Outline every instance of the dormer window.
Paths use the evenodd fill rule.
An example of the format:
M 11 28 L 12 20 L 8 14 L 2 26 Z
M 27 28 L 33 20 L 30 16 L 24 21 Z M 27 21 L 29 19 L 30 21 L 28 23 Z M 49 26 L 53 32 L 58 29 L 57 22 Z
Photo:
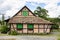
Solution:
M 22 16 L 28 16 L 28 12 L 29 11 L 26 10 L 22 11 Z

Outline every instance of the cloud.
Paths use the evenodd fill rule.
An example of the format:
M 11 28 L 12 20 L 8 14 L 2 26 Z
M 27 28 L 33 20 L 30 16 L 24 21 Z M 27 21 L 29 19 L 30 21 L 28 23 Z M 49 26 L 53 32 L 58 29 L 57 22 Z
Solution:
M 41 7 L 42 7 L 42 4 L 41 3 L 45 4 L 44 8 L 48 10 L 48 12 L 49 10 L 48 15 L 51 15 L 48 17 L 58 17 L 59 14 L 60 16 L 60 0 L 28 0 L 30 1 L 26 0 L 27 1 L 32 3 L 31 5 L 36 5 L 37 6 L 38 3 Z M 33 2 L 37 3 L 37 4 L 33 4 L 34 3 Z M 59 2 L 59 6 L 57 5 Z M 41 5 L 40 5 L 40 4 L 41 4 Z
M 49 13 L 50 17 L 58 17 L 56 16 L 60 15 L 60 5 L 59 2 L 60 4 L 60 0 L 0 0 L 0 14 L 4 13 L 5 15 L 5 17 L 12 16 L 25 5 L 27 5 L 32 11 L 36 9 L 37 6 L 40 6 L 48 10 L 49 11 L 48 15 Z M 58 5 L 58 4 L 59 4 L 59 5 Z
M 58 15 L 60 15 L 59 9 L 60 11 L 60 6 L 59 6 L 56 4 L 60 1 L 58 0 L 54 1 L 50 1 L 52 2 L 50 3 L 45 6 L 45 10 L 46 8 L 49 12 L 48 15 L 49 13 L 50 17 L 58 17 Z
M 39 6 L 41 6 L 42 7 L 42 4 L 41 3 L 45 4 L 45 6 L 43 5 L 45 9 L 47 9 L 49 11 L 48 14 L 50 15 L 50 17 L 58 17 L 58 15 L 60 15 L 60 12 L 59 11 L 60 11 L 60 0 L 24 0 L 28 2 L 31 2 L 31 5 L 35 5 L 35 6 L 38 6 L 39 3 Z M 59 6 L 57 4 L 59 4 Z M 41 5 L 40 5 L 41 4 Z
M 8 16 L 6 17 L 14 15 L 19 9 L 20 8 L 24 6 L 26 2 L 25 1 L 15 0 L 4 0 L 2 4 L 0 6 L 0 14 L 5 14 L 5 17 Z

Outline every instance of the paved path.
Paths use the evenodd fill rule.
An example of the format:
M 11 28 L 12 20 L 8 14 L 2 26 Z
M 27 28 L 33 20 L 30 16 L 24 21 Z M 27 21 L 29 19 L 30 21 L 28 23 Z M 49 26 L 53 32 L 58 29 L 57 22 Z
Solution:
M 56 37 L 52 37 L 40 36 L 0 36 L 0 40 L 56 40 Z

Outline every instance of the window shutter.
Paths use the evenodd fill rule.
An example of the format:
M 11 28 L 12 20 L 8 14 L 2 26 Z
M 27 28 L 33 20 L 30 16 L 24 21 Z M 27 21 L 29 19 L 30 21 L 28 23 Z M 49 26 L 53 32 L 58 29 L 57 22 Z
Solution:
M 32 24 L 28 24 L 28 29 L 33 29 L 34 27 L 34 25 Z
M 23 28 L 23 24 L 17 24 L 17 29 L 22 29 Z
M 23 11 L 22 14 L 24 16 L 28 16 L 28 11 Z

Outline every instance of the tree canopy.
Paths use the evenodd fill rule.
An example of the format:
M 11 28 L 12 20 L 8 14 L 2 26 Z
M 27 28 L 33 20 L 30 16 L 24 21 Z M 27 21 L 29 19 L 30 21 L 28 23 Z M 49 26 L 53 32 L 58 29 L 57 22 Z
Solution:
M 34 12 L 37 16 L 38 14 L 38 17 L 45 18 L 47 18 L 48 14 L 47 15 L 48 11 L 47 10 L 38 6 Z
M 54 23 L 60 23 L 60 19 L 58 18 L 50 18 L 46 19 Z

